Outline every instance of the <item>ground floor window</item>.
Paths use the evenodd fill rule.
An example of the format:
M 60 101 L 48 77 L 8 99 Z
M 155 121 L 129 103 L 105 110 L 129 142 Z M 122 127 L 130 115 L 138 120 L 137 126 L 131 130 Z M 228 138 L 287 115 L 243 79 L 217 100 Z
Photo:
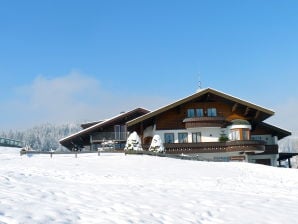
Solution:
M 165 142 L 166 143 L 174 143 L 174 133 L 166 133 L 164 134 Z
M 178 133 L 178 142 L 181 143 L 187 143 L 188 141 L 188 133 Z
M 192 143 L 196 143 L 201 142 L 201 133 L 199 132 L 194 132 L 196 133 L 192 133 Z

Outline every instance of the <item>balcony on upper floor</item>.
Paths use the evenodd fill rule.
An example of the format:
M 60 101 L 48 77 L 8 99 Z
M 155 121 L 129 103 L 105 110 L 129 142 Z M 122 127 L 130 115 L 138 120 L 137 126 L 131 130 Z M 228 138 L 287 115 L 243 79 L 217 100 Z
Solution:
M 226 120 L 222 113 L 218 112 L 218 113 L 212 115 L 214 116 L 202 116 L 188 117 L 183 120 L 184 125 L 185 123 L 185 128 L 189 128 L 204 127 L 221 127 L 225 126 L 226 122 Z

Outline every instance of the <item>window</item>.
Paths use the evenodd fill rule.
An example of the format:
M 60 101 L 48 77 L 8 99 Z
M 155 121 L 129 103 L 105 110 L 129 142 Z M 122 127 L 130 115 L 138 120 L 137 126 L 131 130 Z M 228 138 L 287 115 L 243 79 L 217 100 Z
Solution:
M 207 116 L 210 117 L 216 117 L 217 115 L 217 113 L 216 108 L 208 108 L 207 111 Z
M 250 131 L 248 130 L 243 129 L 242 132 L 242 139 L 245 140 L 249 140 L 250 139 L 249 135 Z
M 196 133 L 192 133 L 192 143 L 196 143 L 201 142 L 201 133 L 199 132 L 194 132 Z
M 174 133 L 166 133 L 164 134 L 165 142 L 166 143 L 174 143 Z
M 118 140 L 120 139 L 120 132 L 121 126 L 119 125 L 115 125 L 114 128 L 115 135 L 115 139 Z
M 231 140 L 240 140 L 240 132 L 237 128 L 236 130 L 231 130 Z
M 204 116 L 203 109 L 196 109 L 196 116 L 199 117 L 203 117 Z
M 126 126 L 124 125 L 116 125 L 114 126 L 115 140 L 125 140 L 126 138 L 125 134 L 126 132 Z
M 195 117 L 195 109 L 188 109 L 187 111 L 187 115 L 190 119 L 191 118 Z
M 188 133 L 178 133 L 178 142 L 181 143 L 187 143 L 188 141 Z

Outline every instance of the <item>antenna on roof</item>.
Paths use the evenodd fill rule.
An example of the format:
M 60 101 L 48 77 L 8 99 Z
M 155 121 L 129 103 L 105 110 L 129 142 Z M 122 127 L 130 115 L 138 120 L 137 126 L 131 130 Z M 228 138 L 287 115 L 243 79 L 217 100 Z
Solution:
M 198 87 L 197 92 L 201 90 L 202 88 L 202 84 L 200 74 L 199 72 L 198 79 Z

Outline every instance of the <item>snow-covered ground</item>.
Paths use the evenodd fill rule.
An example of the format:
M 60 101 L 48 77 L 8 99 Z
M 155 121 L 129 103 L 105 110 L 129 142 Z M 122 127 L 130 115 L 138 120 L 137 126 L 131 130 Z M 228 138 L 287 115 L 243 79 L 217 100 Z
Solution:
M 223 163 L 188 161 L 157 157 L 116 154 L 103 154 L 99 157 L 95 154 L 80 154 L 77 159 L 72 155 L 54 155 L 52 160 L 49 155 L 20 156 L 18 150 L 1 147 L 0 152 L 0 224 L 28 223 L 32 224 L 37 223 L 135 223 L 202 223 L 206 224 L 227 223 L 259 223 L 297 223 L 298 217 L 298 170 L 294 169 L 277 168 L 253 164 L 232 162 Z

